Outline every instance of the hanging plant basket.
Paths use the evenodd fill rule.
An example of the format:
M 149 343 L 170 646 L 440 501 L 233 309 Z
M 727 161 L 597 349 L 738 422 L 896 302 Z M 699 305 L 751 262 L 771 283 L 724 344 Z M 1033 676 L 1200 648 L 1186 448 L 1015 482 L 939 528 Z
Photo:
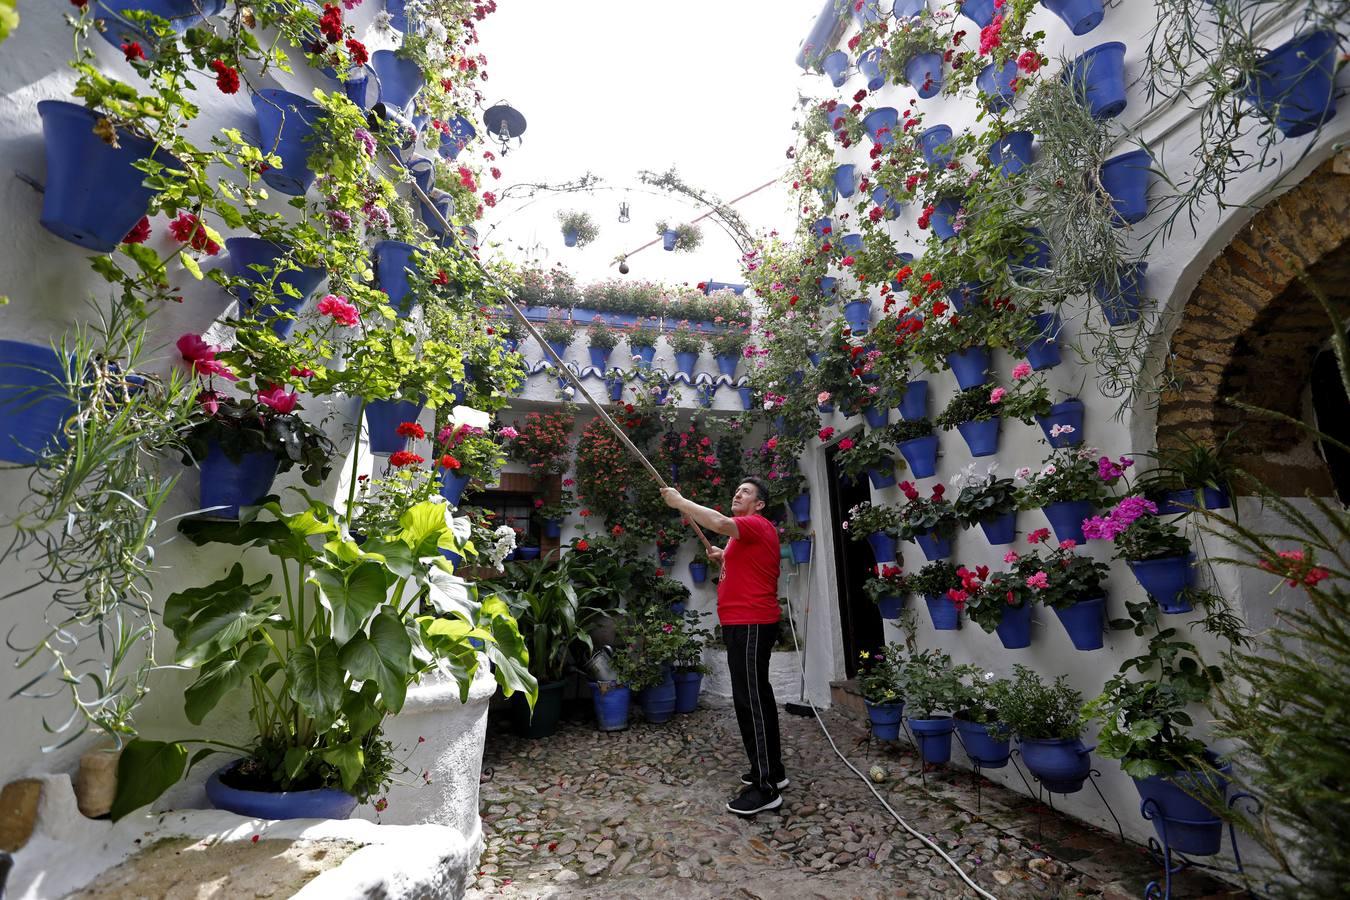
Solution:
M 1010 60 L 1001 66 L 996 63 L 989 63 L 981 71 L 976 80 L 977 86 L 991 111 L 998 112 L 1010 106 L 1016 96 L 1014 84 L 1018 76 L 1018 67 L 1015 60 Z
M 867 425 L 873 428 L 878 429 L 886 427 L 888 423 L 889 410 L 874 403 L 865 407 L 863 411 L 863 415 Z
M 896 485 L 896 481 L 893 466 L 889 468 L 868 467 L 867 472 L 869 480 L 873 488 L 879 490 Z
M 835 50 L 825 56 L 821 61 L 821 68 L 823 72 L 829 79 L 833 87 L 841 87 L 848 78 L 848 70 L 850 66 L 850 60 L 848 54 L 843 50 Z
M 884 217 L 888 220 L 895 220 L 904 209 L 904 204 L 894 200 L 887 190 L 883 187 L 877 187 L 872 190 L 871 195 L 872 202 L 878 207 L 882 209 Z
M 884 532 L 875 532 L 868 535 L 866 539 L 873 553 L 875 561 L 878 565 L 893 561 L 897 558 L 895 538 Z
M 1099 597 L 1080 601 L 1067 608 L 1056 608 L 1055 612 L 1075 648 L 1080 651 L 1090 651 L 1102 648 L 1105 616 L 1105 597 Z
M 1036 417 L 1051 447 L 1058 449 L 1080 445 L 1084 439 L 1085 404 L 1075 397 L 1052 405 L 1048 415 Z M 1058 435 L 1054 434 L 1056 426 L 1061 429 Z
M 920 547 L 928 561 L 947 559 L 952 555 L 952 547 L 950 538 L 944 537 L 935 532 L 928 534 L 923 534 L 916 536 L 915 541 Z
M 876 91 L 883 87 L 887 81 L 880 65 L 880 49 L 875 47 L 861 53 L 857 62 L 859 70 L 866 80 L 868 91 Z
M 1091 516 L 1094 507 L 1090 501 L 1061 501 L 1043 505 L 1042 510 L 1054 530 L 1057 540 L 1073 540 L 1080 544 L 1084 543 L 1082 528 L 1082 521 Z
M 456 469 L 444 468 L 442 472 L 440 482 L 440 494 L 446 501 L 449 506 L 458 507 L 464 492 L 471 480 L 469 476 L 459 474 Z M 545 535 L 549 529 L 545 528 Z M 558 537 L 555 533 L 552 537 Z
M 953 152 L 950 148 L 946 149 L 940 149 L 950 144 L 953 136 L 953 129 L 947 124 L 937 124 L 923 131 L 919 137 L 919 146 L 923 157 L 930 167 L 936 169 L 945 168 L 953 158 Z
M 1002 644 L 1005 649 L 1025 649 L 1031 645 L 1031 620 L 1032 609 L 1029 603 L 1025 603 L 1019 608 L 1005 606 L 1002 611 L 1002 616 L 995 630 Z
M 933 231 L 941 240 L 945 241 L 956 237 L 957 233 L 955 222 L 963 204 L 963 197 L 948 197 L 940 198 L 934 205 L 930 218 L 930 225 Z
M 789 508 L 795 520 L 799 524 L 804 524 L 810 521 L 810 504 L 811 496 L 809 491 L 805 491 L 788 501 Z
M 303 195 L 314 181 L 315 174 L 309 167 L 308 158 L 313 149 L 312 140 L 314 124 L 323 114 L 322 108 L 316 103 L 292 93 L 277 89 L 263 89 L 251 96 L 261 136 L 261 150 L 266 154 L 275 154 L 282 159 L 282 167 L 264 170 L 261 177 L 267 185 L 282 193 L 295 196 Z
M 993 0 L 960 0 L 959 13 L 973 20 L 981 29 L 991 24 L 998 8 Z
M 293 268 L 275 275 L 277 262 L 288 255 L 288 249 L 270 241 L 256 238 L 233 237 L 226 239 L 225 244 L 233 276 L 264 286 L 271 284 L 275 302 L 258 306 L 250 287 L 238 288 L 238 304 L 240 317 L 251 317 L 265 321 L 270 320 L 275 334 L 283 340 L 289 337 L 296 323 L 292 318 L 275 318 L 281 313 L 297 313 L 327 275 L 324 269 L 308 267 Z M 282 289 L 283 284 L 291 288 L 300 296 L 292 297 Z
M 1248 102 L 1255 106 L 1288 137 L 1298 137 L 1314 131 L 1335 115 L 1335 85 L 1338 39 L 1334 31 L 1322 30 L 1301 35 L 1275 49 L 1260 60 L 1249 82 Z
M 1050 312 L 1037 314 L 1032 319 L 1036 335 L 1024 349 L 1026 359 L 1037 372 L 1058 366 L 1063 361 L 1060 346 L 1060 336 L 1062 329 L 1062 323 L 1057 313 Z
M 885 595 L 877 599 L 877 607 L 879 615 L 884 619 L 898 619 L 901 615 L 904 603 L 904 597 L 901 595 Z
M 64 447 L 66 442 L 63 430 L 65 422 L 76 413 L 76 406 L 66 393 L 67 365 L 50 346 L 0 339 L 0 462 L 28 465 L 38 462 L 48 447 Z
M 206 457 L 199 462 L 200 487 L 199 504 L 206 517 L 233 520 L 239 519 L 241 507 L 255 504 L 270 492 L 277 473 L 278 461 L 273 452 L 253 452 L 243 454 L 239 461 L 231 460 L 216 442 L 209 446 Z
M 865 132 L 872 143 L 883 148 L 890 146 L 894 139 L 894 130 L 899 120 L 899 115 L 897 109 L 890 107 L 883 107 L 874 110 L 864 117 L 862 124 Z
M 937 95 L 942 89 L 944 83 L 943 56 L 938 52 L 922 52 L 914 55 L 907 60 L 904 67 L 905 80 L 917 93 L 921 99 L 929 99 Z
M 420 65 L 414 60 L 402 57 L 395 51 L 386 49 L 376 51 L 370 55 L 370 65 L 378 78 L 379 88 L 379 102 L 400 110 L 406 109 L 423 88 L 424 78 Z
M 397 433 L 398 426 L 405 422 L 416 422 L 422 411 L 424 403 L 405 400 L 370 400 L 365 407 L 365 419 L 369 444 L 369 449 L 372 454 L 390 454 L 405 449 L 408 438 Z
M 1017 510 L 1011 510 L 1007 512 L 991 518 L 980 520 L 979 524 L 990 546 L 1002 546 L 1014 543 L 1016 535 Z
M 675 353 L 676 364 L 678 371 L 692 377 L 699 357 L 699 353 L 690 351 L 680 351 Z
M 854 164 L 842 164 L 835 167 L 832 178 L 832 183 L 837 194 L 842 197 L 852 197 L 856 191 L 857 185 L 857 176 Z

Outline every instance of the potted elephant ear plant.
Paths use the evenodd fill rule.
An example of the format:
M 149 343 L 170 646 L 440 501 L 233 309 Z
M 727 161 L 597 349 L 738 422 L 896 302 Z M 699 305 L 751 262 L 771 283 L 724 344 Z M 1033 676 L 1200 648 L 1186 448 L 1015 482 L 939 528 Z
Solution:
M 1057 793 L 1074 793 L 1080 790 L 1091 769 L 1091 749 L 1080 738 L 1086 724 L 1081 717 L 1082 696 L 1069 686 L 1065 676 L 1060 676 L 1048 687 L 1034 671 L 1017 663 L 1003 707 L 1005 724 L 1017 737 L 1024 761 L 1029 769 L 1047 790 Z

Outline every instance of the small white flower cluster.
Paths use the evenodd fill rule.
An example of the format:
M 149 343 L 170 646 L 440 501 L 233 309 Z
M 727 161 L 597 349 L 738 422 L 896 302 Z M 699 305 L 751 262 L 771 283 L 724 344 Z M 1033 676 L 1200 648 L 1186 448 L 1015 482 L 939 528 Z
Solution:
M 507 525 L 502 525 L 497 527 L 493 533 L 493 543 L 482 550 L 486 562 L 494 569 L 501 570 L 505 559 L 515 548 L 516 535 L 514 529 Z

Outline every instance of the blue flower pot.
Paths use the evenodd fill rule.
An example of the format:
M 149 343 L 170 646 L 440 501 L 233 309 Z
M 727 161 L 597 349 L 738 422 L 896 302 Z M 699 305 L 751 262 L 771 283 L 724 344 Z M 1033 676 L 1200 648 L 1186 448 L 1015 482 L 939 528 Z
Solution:
M 1000 67 L 997 63 L 990 63 L 983 68 L 977 78 L 976 83 L 990 110 L 997 111 L 1007 108 L 1016 97 L 1013 84 L 1019 74 L 1016 60 L 1010 60 Z
M 952 552 L 951 539 L 940 536 L 935 532 L 928 534 L 923 534 L 916 536 L 916 540 L 928 561 L 933 561 L 950 558 Z
M 635 348 L 631 348 L 634 356 L 637 358 L 636 363 L 638 369 L 644 371 L 649 371 L 653 364 L 656 348 L 653 346 L 640 346 Z
M 714 357 L 719 374 L 729 377 L 734 377 L 740 357 L 734 353 L 727 354 L 719 354 Z
M 908 18 L 920 15 L 927 9 L 927 0 L 894 0 L 893 7 L 893 15 L 898 19 Z
M 921 758 L 925 764 L 940 764 L 949 762 L 951 756 L 952 734 L 955 728 L 952 718 L 943 716 L 929 719 L 909 719 L 909 725 L 917 743 Z
M 875 532 L 867 536 L 866 540 L 872 550 L 876 564 L 894 561 L 897 557 L 895 538 L 884 532 Z
M 1183 556 L 1128 562 L 1129 567 L 1137 580 L 1164 613 L 1175 614 L 1190 612 L 1193 606 L 1178 595 L 1192 584 L 1193 576 L 1194 554 Z
M 1119 291 L 1113 290 L 1108 281 L 1104 279 L 1095 285 L 1094 292 L 1109 325 L 1118 326 L 1132 323 L 1138 320 L 1145 290 L 1146 276 L 1148 265 L 1145 261 L 1124 266 L 1118 275 Z
M 564 243 L 566 247 L 574 247 L 577 245 L 578 233 L 575 229 L 564 229 L 562 233 L 564 237 Z
M 1150 180 L 1152 158 L 1146 150 L 1138 150 L 1115 156 L 1103 163 L 1100 172 L 1101 183 L 1110 198 L 1115 215 L 1114 221 L 1117 226 L 1136 223 L 1144 219 L 1148 212 L 1147 194 Z
M 857 62 L 859 70 L 865 79 L 868 91 L 876 91 L 885 85 L 886 79 L 880 64 L 880 48 L 871 48 L 860 55 Z
M 1029 647 L 1031 642 L 1031 617 L 1032 609 L 1030 604 L 1024 604 L 1019 608 L 1005 606 L 1002 611 L 1002 616 L 996 628 L 996 632 L 1005 649 L 1023 649 Z
M 477 135 L 476 129 L 468 119 L 457 114 L 447 122 L 449 133 L 442 133 L 438 149 L 438 153 L 445 159 L 454 160 L 459 154 Z
M 1082 35 L 1090 32 L 1102 22 L 1105 13 L 1103 0 L 1041 0 L 1042 5 L 1049 9 L 1065 23 L 1074 35 Z
M 857 180 L 854 164 L 842 164 L 835 167 L 832 179 L 835 190 L 840 197 L 851 197 L 856 192 Z
M 561 341 L 546 341 L 550 349 L 561 359 L 565 361 L 569 344 Z M 565 379 L 560 378 L 560 384 L 566 384 Z M 552 365 L 552 359 L 545 360 Z
M 662 724 L 668 722 L 675 712 L 676 694 L 676 688 L 672 673 L 667 671 L 663 682 L 655 686 L 644 689 L 641 701 L 644 717 L 650 724 Z
M 960 615 L 953 600 L 944 595 L 925 594 L 925 601 L 934 630 L 957 630 L 959 626 Z
M 1059 501 L 1042 506 L 1042 510 L 1051 525 L 1058 541 L 1073 540 L 1080 544 L 1084 542 L 1082 527 L 1083 520 L 1091 516 L 1093 511 L 1093 504 L 1089 501 Z
M 973 346 L 961 351 L 947 354 L 947 361 L 961 389 L 966 390 L 987 383 L 990 364 L 990 354 L 988 348 L 983 346 Z
M 1091 769 L 1091 748 L 1086 747 L 1080 739 L 1067 739 L 1045 740 L 1018 737 L 1022 757 L 1029 771 L 1038 778 L 1046 790 L 1055 793 L 1074 793 L 1080 790 Z
M 379 81 L 372 76 L 372 71 L 368 65 L 351 72 L 341 81 L 343 94 L 354 104 L 364 110 L 370 110 L 379 100 Z M 340 77 L 336 71 L 331 69 L 325 69 L 324 72 L 335 79 Z M 429 189 L 424 187 L 424 191 Z
M 1050 312 L 1038 314 L 1032 317 L 1034 329 L 1036 336 L 1024 348 L 1026 358 L 1034 370 L 1040 371 L 1058 366 L 1062 361 L 1059 337 L 1063 326 L 1057 313 Z
M 1065 609 L 1055 608 L 1055 612 L 1075 648 L 1080 651 L 1091 651 L 1103 648 L 1103 638 L 1105 607 L 1105 597 L 1099 597 L 1080 601 Z
M 227 238 L 225 243 L 233 276 L 264 287 L 271 285 L 276 302 L 257 306 L 251 289 L 245 286 L 238 289 L 239 316 L 252 316 L 261 320 L 271 320 L 274 333 L 284 339 L 290 335 L 295 325 L 294 318 L 274 318 L 280 313 L 297 313 L 327 274 L 322 268 L 296 267 L 276 275 L 276 263 L 287 255 L 288 249 L 272 242 L 256 238 Z M 281 285 L 288 285 L 300 295 L 294 298 L 285 292 Z M 263 268 L 261 273 L 254 266 Z
M 868 467 L 867 472 L 870 481 L 873 488 L 878 490 L 894 486 L 896 481 L 892 466 L 890 470 L 879 468 Z
M 386 293 L 390 305 L 400 318 L 407 318 L 415 304 L 409 297 L 411 286 L 410 275 L 418 273 L 417 263 L 413 260 L 418 248 L 403 241 L 383 240 L 376 243 L 373 248 L 373 260 L 377 287 Z
M 624 386 L 624 380 L 616 378 L 606 379 L 605 383 L 608 390 L 610 400 L 617 403 L 622 397 Z
M 194 0 L 95 0 L 94 7 L 95 18 L 104 20 L 107 26 L 105 31 L 94 30 L 115 47 L 120 47 L 122 43 L 132 41 L 144 43 L 146 53 L 152 56 L 156 41 L 151 34 L 122 14 L 132 11 L 148 12 L 168 20 L 175 33 L 182 34 L 209 16 L 218 15 L 224 8 L 226 0 L 203 0 L 199 3 Z
M 1174 851 L 1193 856 L 1207 856 L 1219 853 L 1223 842 L 1224 822 L 1212 809 L 1194 795 L 1204 796 L 1216 790 L 1225 796 L 1232 765 L 1222 765 L 1215 775 L 1203 770 L 1178 771 L 1169 776 L 1153 776 L 1143 779 L 1133 779 L 1141 800 L 1141 814 L 1152 822 L 1160 841 Z M 1217 761 L 1211 753 L 1206 753 L 1212 763 Z
M 1187 514 L 1199 506 L 1198 490 L 1192 488 L 1168 491 L 1158 503 L 1158 515 L 1183 515 Z
M 470 477 L 466 475 L 460 475 L 457 470 L 447 468 L 442 470 L 440 482 L 440 494 L 450 506 L 455 507 L 459 505 L 463 494 L 470 481 Z
M 678 352 L 675 354 L 677 367 L 679 371 L 691 376 L 694 374 L 694 369 L 698 361 L 699 354 L 695 352 Z
M 602 686 L 594 682 L 589 682 L 597 723 L 598 731 L 619 731 L 627 728 L 631 694 L 629 687 L 613 682 L 604 682 Z
M 895 220 L 903 210 L 904 205 L 895 200 L 884 187 L 875 187 L 871 193 L 871 199 L 875 205 L 883 210 L 884 217 L 888 220 Z
M 973 457 L 985 457 L 995 455 L 998 449 L 1001 426 L 1001 417 L 995 417 L 990 419 L 958 423 L 958 430 L 964 439 Z
M 982 769 L 994 769 L 1006 767 L 1010 756 L 1010 737 L 996 739 L 990 735 L 988 725 L 968 721 L 956 718 L 955 727 L 967 756 Z
M 850 9 L 854 20 L 861 26 L 878 22 L 882 19 L 883 15 L 880 10 L 880 0 L 851 0 Z
M 789 510 L 798 524 L 804 524 L 810 520 L 810 501 L 811 497 L 809 491 L 800 494 L 788 501 Z
M 1335 84 L 1338 39 L 1334 31 L 1324 30 L 1302 34 L 1272 51 L 1260 60 L 1251 80 L 1246 100 L 1258 108 L 1267 119 L 1273 119 L 1279 129 L 1288 137 L 1298 137 L 1317 129 L 1335 115 Z
M 749 387 L 738 387 L 737 390 L 741 400 L 743 409 L 747 411 L 753 409 L 753 389 Z
M 990 161 L 997 166 L 1002 174 L 1009 177 L 1017 175 L 1034 160 L 1034 134 L 1027 131 L 1013 131 L 1002 136 L 990 148 L 988 152 Z
M 1077 91 L 1093 117 L 1099 119 L 1112 118 L 1118 115 L 1125 109 L 1127 102 L 1124 68 L 1125 44 L 1118 42 L 1108 42 L 1092 48 L 1079 56 L 1065 68 L 1064 76 Z
M 845 103 L 841 103 L 837 105 L 836 109 L 827 113 L 827 117 L 830 125 L 831 131 L 837 132 L 841 130 L 849 109 L 849 105 Z
M 865 700 L 872 736 L 880 740 L 898 740 L 900 725 L 903 714 L 903 702 L 876 704 L 869 700 Z
M 933 231 L 943 241 L 949 240 L 955 237 L 957 233 L 955 225 L 955 221 L 963 205 L 963 197 L 945 197 L 937 201 L 930 217 L 930 225 Z
M 944 81 L 942 53 L 936 52 L 924 52 L 916 54 L 906 61 L 904 71 L 906 81 L 918 94 L 921 99 L 930 99 L 941 91 Z
M 419 24 L 416 20 L 410 21 L 405 9 L 405 0 L 385 0 L 385 7 L 391 18 L 390 27 L 402 33 L 407 33 L 411 27 L 414 31 Z
M 452 564 L 453 567 L 457 569 L 463 565 L 464 561 L 463 557 L 459 554 L 447 549 L 440 548 L 440 552 L 443 557 Z
M 1231 504 L 1231 500 L 1227 491 L 1218 488 L 1204 487 L 1202 490 L 1202 501 L 1205 508 L 1210 510 L 1230 508 Z
M 941 149 L 950 143 L 954 134 L 951 127 L 945 124 L 938 124 L 923 131 L 919 136 L 918 143 L 924 159 L 932 168 L 944 168 L 953 158 L 953 152 L 950 148 L 946 149 Z
M 278 460 L 272 452 L 245 453 L 237 463 L 229 459 L 219 445 L 212 443 L 208 449 L 206 457 L 199 462 L 200 478 L 200 508 L 208 511 L 203 514 L 212 518 L 238 520 L 241 507 L 255 504 L 270 492 L 278 467 Z
M 406 108 L 421 90 L 424 83 L 424 78 L 420 67 L 416 61 L 398 56 L 394 50 L 377 50 L 370 55 L 370 65 L 374 70 L 379 80 L 380 90 L 380 103 L 400 109 Z
M 612 348 L 603 347 L 589 346 L 588 351 L 591 365 L 596 368 L 603 370 L 607 367 Z
M 134 165 L 152 157 L 169 167 L 179 165 L 168 153 L 156 152 L 154 143 L 126 132 L 118 132 L 119 148 L 113 148 L 92 132 L 99 117 L 78 104 L 44 99 L 37 104 L 43 127 L 46 176 L 40 224 L 58 237 L 98 253 L 111 253 L 146 213 L 155 192 L 142 184 L 148 176 Z
M 819 280 L 819 290 L 822 297 L 829 298 L 833 297 L 837 292 L 838 278 L 831 276 L 822 276 Z
M 703 674 L 697 671 L 682 672 L 676 671 L 673 675 L 676 693 L 674 712 L 678 714 L 688 714 L 693 712 L 697 709 Z
M 707 563 L 691 562 L 688 565 L 691 580 L 696 584 L 702 584 L 706 582 L 708 574 L 708 567 Z
M 996 13 L 996 9 L 993 0 L 961 0 L 959 12 L 969 18 L 982 28 L 991 24 Z
M 904 597 L 900 595 L 885 595 L 877 599 L 877 606 L 879 614 L 883 619 L 898 619 L 901 615 L 904 601 Z
M 260 149 L 266 154 L 279 156 L 282 162 L 281 168 L 270 168 L 261 175 L 263 181 L 273 189 L 285 194 L 296 196 L 303 195 L 314 181 L 315 174 L 309 167 L 308 158 L 313 150 L 312 139 L 314 125 L 323 114 L 322 108 L 316 103 L 295 94 L 277 89 L 262 89 L 251 97 L 257 119 L 261 140 Z
M 678 239 L 678 231 L 667 228 L 662 234 L 663 249 L 667 251 L 674 251 L 676 247 L 676 243 Z
M 832 220 L 826 216 L 817 220 L 812 224 L 811 231 L 819 241 L 827 241 L 833 232 Z
M 927 417 L 929 388 L 927 380 L 911 380 L 906 383 L 903 394 L 897 409 L 901 418 L 906 421 L 916 421 Z
M 983 519 L 978 522 L 990 546 L 999 546 L 1011 544 L 1015 541 L 1016 533 L 1016 523 L 1017 513 L 1015 509 L 987 519 Z
M 821 61 L 821 68 L 824 74 L 830 79 L 832 86 L 837 87 L 842 86 L 847 79 L 850 62 L 848 54 L 843 50 L 835 50 L 824 57 Z
M 36 464 L 48 446 L 65 447 L 66 441 L 63 431 L 65 422 L 76 413 L 76 404 L 68 398 L 66 364 L 50 346 L 0 339 L 0 461 L 24 465 Z
M 542 532 L 544 537 L 552 539 L 557 539 L 561 537 L 562 523 L 562 518 L 543 519 Z
M 1076 398 L 1069 399 L 1052 405 L 1049 415 L 1036 417 L 1050 445 L 1056 449 L 1079 445 L 1083 442 L 1085 407 L 1082 401 Z M 1073 428 L 1072 432 L 1062 433 L 1057 437 L 1051 433 L 1056 426 Z
M 895 136 L 894 131 L 899 119 L 898 111 L 891 107 L 882 107 L 874 110 L 864 117 L 862 124 L 867 135 L 874 144 L 883 147 L 890 146 Z
M 209 777 L 205 786 L 206 795 L 214 807 L 250 818 L 270 820 L 297 819 L 348 819 L 358 802 L 354 796 L 336 788 L 322 788 L 309 790 L 269 792 L 237 789 L 224 784 L 221 778 L 241 762 L 236 760 L 220 768 Z
M 515 549 L 514 557 L 516 560 L 527 561 L 537 560 L 540 556 L 541 548 L 537 546 L 522 546 Z
M 888 420 L 889 410 L 874 403 L 864 408 L 863 415 L 866 422 L 871 428 L 883 428 L 887 426 Z
M 398 426 L 405 422 L 416 422 L 421 413 L 424 403 L 406 400 L 370 400 L 365 407 L 365 416 L 370 452 L 374 454 L 390 454 L 405 448 L 408 439 L 396 433 Z
M 804 564 L 809 562 L 811 558 L 813 541 L 810 537 L 791 542 L 791 555 L 792 561 L 796 564 Z
M 936 461 L 939 442 L 938 434 L 932 434 L 926 436 L 905 441 L 899 443 L 898 448 L 908 464 L 915 478 L 923 478 L 932 477 L 936 472 Z
M 844 250 L 846 254 L 851 254 L 862 253 L 864 246 L 864 240 L 862 235 L 858 233 L 848 233 L 839 237 L 839 244 Z

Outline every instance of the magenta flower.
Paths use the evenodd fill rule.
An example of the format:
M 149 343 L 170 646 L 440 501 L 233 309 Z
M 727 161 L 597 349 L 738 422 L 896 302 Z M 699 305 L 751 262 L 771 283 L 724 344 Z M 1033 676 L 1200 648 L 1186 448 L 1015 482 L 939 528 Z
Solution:
M 258 401 L 272 409 L 276 412 L 284 415 L 293 412 L 298 402 L 298 396 L 296 392 L 289 392 L 281 385 L 270 385 L 267 389 L 258 392 Z
M 322 298 L 318 305 L 318 313 L 329 316 L 339 324 L 348 327 L 356 326 L 359 321 L 359 314 L 357 308 L 344 297 L 332 294 L 328 294 Z
M 1006 395 L 1006 390 L 1002 387 L 996 387 L 991 391 L 989 399 L 989 404 L 999 404 Z
M 519 432 L 511 426 L 505 426 L 500 431 L 500 435 L 506 439 L 513 439 L 519 436 Z
M 1023 380 L 1032 374 L 1032 368 L 1030 364 L 1024 361 L 1015 366 L 1012 372 L 1012 377 L 1016 380 Z
M 1034 589 L 1046 589 L 1049 585 L 1048 576 L 1046 572 L 1042 571 L 1038 571 L 1026 579 L 1026 585 Z
M 209 345 L 196 334 L 189 333 L 181 336 L 176 345 L 183 359 L 191 365 L 194 374 L 209 376 L 218 375 L 232 381 L 239 379 L 226 365 L 215 358 L 219 348 Z

